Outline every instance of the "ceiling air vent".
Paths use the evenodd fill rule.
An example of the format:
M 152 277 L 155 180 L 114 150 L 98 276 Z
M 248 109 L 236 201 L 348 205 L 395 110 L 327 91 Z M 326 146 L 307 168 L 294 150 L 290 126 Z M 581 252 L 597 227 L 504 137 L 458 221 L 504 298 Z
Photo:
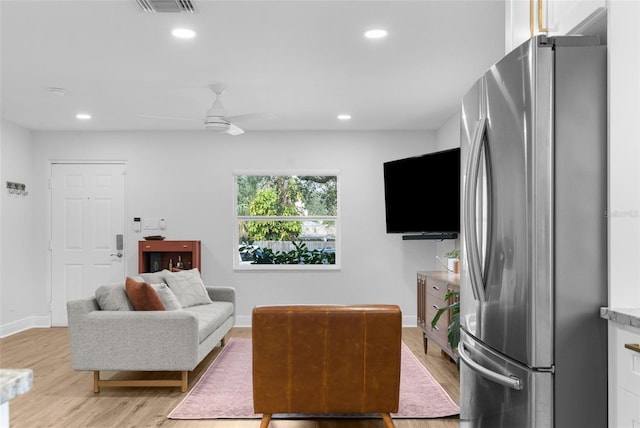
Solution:
M 135 0 L 144 12 L 152 13 L 159 12 L 169 12 L 173 13 L 188 12 L 193 13 L 195 10 L 191 0 Z

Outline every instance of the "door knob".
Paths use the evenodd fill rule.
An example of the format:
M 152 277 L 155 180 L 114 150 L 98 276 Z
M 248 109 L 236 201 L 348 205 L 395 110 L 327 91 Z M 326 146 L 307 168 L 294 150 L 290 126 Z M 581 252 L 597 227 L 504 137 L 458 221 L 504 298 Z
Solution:
M 116 252 L 118 253 L 113 253 L 109 255 L 112 256 L 116 256 L 120 258 L 124 255 L 123 254 L 121 251 Z

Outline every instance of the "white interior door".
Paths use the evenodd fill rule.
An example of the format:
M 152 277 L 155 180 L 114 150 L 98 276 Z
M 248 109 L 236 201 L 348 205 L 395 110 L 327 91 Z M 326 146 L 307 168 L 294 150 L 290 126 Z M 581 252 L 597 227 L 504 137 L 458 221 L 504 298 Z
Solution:
M 98 286 L 124 280 L 125 265 L 124 247 L 124 188 L 125 168 L 124 164 L 101 164 L 97 163 L 85 164 L 52 164 L 51 187 L 52 221 L 51 253 L 52 315 L 51 322 L 53 326 L 67 326 L 66 301 L 93 295 Z

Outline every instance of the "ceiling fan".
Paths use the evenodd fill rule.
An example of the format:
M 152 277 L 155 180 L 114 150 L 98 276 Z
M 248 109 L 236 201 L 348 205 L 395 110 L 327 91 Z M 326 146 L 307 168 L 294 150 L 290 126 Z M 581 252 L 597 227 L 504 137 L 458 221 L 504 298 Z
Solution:
M 244 133 L 242 129 L 230 121 L 234 118 L 225 116 L 225 110 L 220 98 L 226 87 L 222 84 L 211 84 L 209 87 L 215 95 L 215 98 L 208 109 L 204 121 L 204 128 L 226 133 L 234 136 Z M 142 117 L 161 119 L 178 120 L 201 121 L 199 119 L 145 114 L 138 114 Z

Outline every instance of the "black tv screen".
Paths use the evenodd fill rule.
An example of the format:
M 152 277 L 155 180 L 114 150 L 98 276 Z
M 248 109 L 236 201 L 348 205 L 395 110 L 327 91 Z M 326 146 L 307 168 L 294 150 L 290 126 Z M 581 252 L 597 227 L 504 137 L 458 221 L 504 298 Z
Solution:
M 460 232 L 460 149 L 456 148 L 423 155 L 390 161 L 384 163 L 385 208 L 386 214 L 386 233 L 422 234 Z

